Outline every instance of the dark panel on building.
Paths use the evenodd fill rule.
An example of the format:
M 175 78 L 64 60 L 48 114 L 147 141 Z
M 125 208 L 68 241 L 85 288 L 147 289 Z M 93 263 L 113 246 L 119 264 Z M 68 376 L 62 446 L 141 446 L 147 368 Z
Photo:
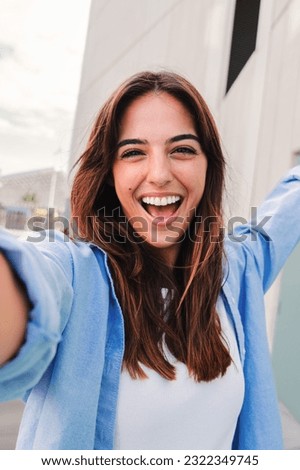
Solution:
M 254 51 L 256 46 L 257 31 L 260 5 L 260 0 L 236 0 L 235 12 L 230 57 L 226 93 L 227 93 L 243 68 Z

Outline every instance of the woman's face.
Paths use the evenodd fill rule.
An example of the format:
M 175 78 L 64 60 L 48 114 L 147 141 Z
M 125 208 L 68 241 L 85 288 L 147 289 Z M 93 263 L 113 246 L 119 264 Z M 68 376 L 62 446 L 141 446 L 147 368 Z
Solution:
M 173 265 L 179 250 L 180 239 L 186 231 L 204 192 L 207 164 L 207 159 L 202 151 L 192 118 L 187 109 L 175 98 L 164 92 L 157 94 L 152 92 L 137 99 L 126 109 L 120 124 L 118 147 L 113 166 L 113 175 L 115 190 L 125 215 L 137 234 L 148 243 L 159 250 L 168 264 Z

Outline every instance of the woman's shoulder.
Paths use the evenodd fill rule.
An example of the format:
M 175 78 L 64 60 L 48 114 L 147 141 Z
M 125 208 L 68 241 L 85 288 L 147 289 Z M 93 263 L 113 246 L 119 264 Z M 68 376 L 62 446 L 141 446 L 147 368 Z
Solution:
M 26 237 L 25 241 L 37 246 L 38 250 L 46 254 L 48 252 L 63 256 L 70 256 L 76 259 L 83 259 L 95 256 L 95 252 L 99 252 L 99 256 L 105 257 L 105 252 L 96 245 L 90 242 L 77 238 L 71 237 L 63 232 L 55 230 L 47 230 L 43 232 L 32 232 Z
M 98 270 L 105 267 L 106 263 L 106 253 L 95 244 L 81 239 L 69 237 L 66 233 L 53 230 L 49 230 L 44 233 L 42 237 L 38 238 L 34 235 L 27 238 L 27 242 L 36 243 L 38 250 L 44 254 L 44 256 L 56 258 L 63 267 L 79 271 L 89 271 Z
M 61 231 L 51 230 L 46 230 L 34 232 L 30 232 L 21 238 L 17 238 L 6 230 L 0 229 L 0 247 L 17 272 L 21 270 L 23 271 L 22 266 L 31 266 L 32 276 L 38 271 L 38 266 L 43 270 L 54 266 L 64 272 L 68 279 L 72 279 L 76 273 L 95 272 L 100 270 L 104 272 L 106 264 L 106 257 L 105 252 L 92 243 L 77 239 L 73 239 Z

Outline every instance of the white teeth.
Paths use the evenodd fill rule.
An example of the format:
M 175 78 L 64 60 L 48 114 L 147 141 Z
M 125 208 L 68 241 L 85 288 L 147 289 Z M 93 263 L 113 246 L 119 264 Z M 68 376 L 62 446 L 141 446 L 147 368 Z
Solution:
M 143 203 L 158 206 L 165 206 L 169 204 L 172 204 L 177 202 L 181 200 L 180 196 L 167 196 L 165 197 L 143 197 L 142 200 Z

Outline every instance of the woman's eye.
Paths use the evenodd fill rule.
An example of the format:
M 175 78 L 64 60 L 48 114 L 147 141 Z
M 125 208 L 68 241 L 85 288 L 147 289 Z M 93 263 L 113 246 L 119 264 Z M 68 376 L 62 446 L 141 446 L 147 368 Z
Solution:
M 177 147 L 171 152 L 172 154 L 176 153 L 185 154 L 196 154 L 196 150 L 192 148 L 188 147 Z
M 121 156 L 122 159 L 125 158 L 137 157 L 138 156 L 143 155 L 143 154 L 140 150 L 136 149 L 134 150 L 129 150 L 124 152 Z

